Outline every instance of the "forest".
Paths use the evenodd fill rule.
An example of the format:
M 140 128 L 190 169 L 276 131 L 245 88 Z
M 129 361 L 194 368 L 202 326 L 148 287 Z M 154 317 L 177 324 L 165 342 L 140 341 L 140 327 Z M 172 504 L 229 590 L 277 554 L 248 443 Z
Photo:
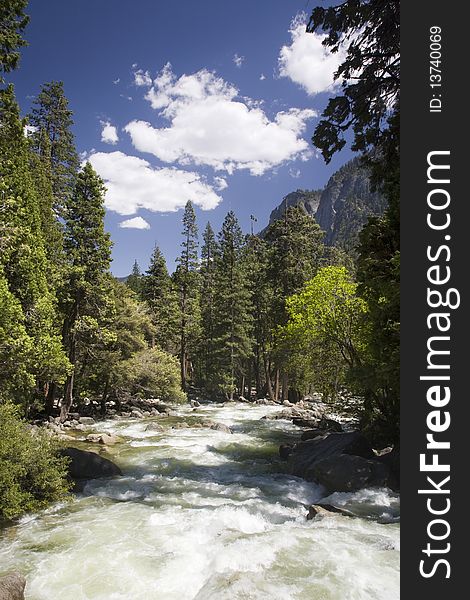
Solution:
M 339 76 L 361 68 L 361 76 L 344 85 L 341 94 L 331 99 L 312 137 L 327 162 L 345 143 L 344 132 L 353 131 L 353 148 L 370 174 L 371 184 L 388 200 L 384 215 L 368 219 L 353 249 L 325 244 L 325 233 L 302 206 L 285 206 L 282 214 L 259 235 L 243 233 L 234 211 L 228 212 L 219 232 L 208 223 L 197 223 L 193 205 L 188 200 L 182 216 L 180 254 L 173 273 L 157 244 L 144 272 L 136 262 L 130 276 L 121 282 L 110 273 L 112 240 L 104 228 L 106 186 L 89 163 L 80 161 L 73 136 L 73 112 L 60 81 L 45 82 L 38 91 L 29 114 L 23 117 L 7 74 L 18 65 L 28 19 L 26 0 L 8 0 L 0 7 L 0 354 L 0 516 L 11 518 L 61 497 L 66 490 L 64 460 L 57 457 L 55 441 L 25 433 L 24 422 L 58 416 L 63 422 L 72 410 L 79 413 L 90 402 L 103 417 L 109 408 L 132 396 L 183 403 L 195 396 L 214 402 L 267 398 L 273 401 L 295 403 L 312 392 L 320 392 L 328 403 L 347 393 L 362 400 L 355 406 L 362 430 L 379 443 L 399 445 L 399 133 L 398 68 L 387 63 L 378 82 L 379 63 L 397 49 L 394 3 L 372 1 L 355 8 L 355 27 L 368 42 L 352 44 Z M 351 26 L 348 1 L 342 13 L 330 8 L 315 8 L 307 28 L 327 30 L 326 45 L 334 49 L 340 33 Z M 375 18 L 379 4 L 382 31 L 361 26 Z

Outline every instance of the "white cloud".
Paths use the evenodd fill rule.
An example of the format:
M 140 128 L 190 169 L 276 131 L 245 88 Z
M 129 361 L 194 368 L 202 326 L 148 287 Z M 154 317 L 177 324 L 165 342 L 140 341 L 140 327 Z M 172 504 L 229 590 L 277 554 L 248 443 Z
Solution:
M 332 53 L 321 44 L 326 35 L 314 33 L 307 33 L 304 16 L 300 15 L 292 21 L 290 30 L 291 38 L 291 45 L 282 47 L 278 60 L 280 77 L 287 77 L 305 89 L 309 95 L 315 95 L 322 92 L 332 92 L 340 85 L 341 81 L 334 81 L 334 74 L 345 57 L 345 49 Z
M 233 57 L 233 62 L 235 63 L 236 67 L 241 68 L 242 65 L 246 57 L 240 56 L 236 53 Z
M 134 72 L 134 82 L 136 86 L 143 87 L 141 86 L 150 87 L 152 84 L 152 79 L 148 71 L 144 71 L 140 69 Z
M 204 181 L 199 174 L 172 168 L 154 168 L 146 161 L 140 158 L 127 155 L 119 151 L 109 153 L 95 152 L 87 158 L 96 171 L 104 180 L 107 190 L 105 200 L 105 204 L 108 209 L 123 215 L 133 215 L 141 208 L 156 212 L 174 212 L 185 206 L 187 200 L 191 200 L 193 204 L 205 210 L 214 209 L 222 199 L 213 188 Z
M 119 225 L 120 228 L 125 228 L 138 229 L 143 230 L 150 229 L 150 224 L 146 220 L 141 217 L 136 217 L 120 222 Z
M 214 177 L 214 184 L 217 190 L 220 191 L 221 191 L 227 188 L 228 186 L 228 184 L 225 178 L 221 177 Z
M 262 72 L 259 78 L 260 81 L 264 81 L 266 78 L 266 77 Z
M 117 78 L 114 80 L 113 79 L 113 84 L 116 85 L 120 83 L 120 79 L 119 77 Z
M 101 121 L 102 128 L 101 137 L 101 141 L 108 144 L 115 145 L 119 141 L 119 137 L 117 132 L 117 128 L 108 121 Z
M 171 65 L 167 64 L 154 81 L 146 96 L 152 107 L 160 110 L 160 115 L 169 121 L 169 126 L 158 128 L 146 121 L 134 120 L 123 129 L 131 136 L 132 143 L 137 150 L 150 153 L 166 163 L 205 165 L 232 173 L 238 169 L 248 169 L 253 175 L 259 175 L 272 168 L 288 161 L 310 155 L 309 145 L 301 136 L 306 126 L 306 121 L 316 115 L 315 111 L 308 109 L 302 110 L 294 108 L 277 113 L 271 121 L 257 102 L 238 96 L 238 90 L 213 73 L 204 69 L 191 75 L 183 75 L 178 78 L 172 72 Z
M 299 178 L 301 175 L 301 171 L 298 169 L 289 169 L 289 175 L 293 178 Z

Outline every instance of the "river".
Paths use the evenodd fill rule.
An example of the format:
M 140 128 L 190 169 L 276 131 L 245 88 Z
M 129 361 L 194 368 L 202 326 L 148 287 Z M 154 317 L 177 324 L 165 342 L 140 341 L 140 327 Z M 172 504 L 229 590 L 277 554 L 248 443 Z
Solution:
M 164 432 L 145 431 L 150 420 L 109 420 L 94 425 L 95 431 L 113 432 L 127 441 L 110 448 L 111 458 L 122 468 L 124 475 L 112 480 L 93 480 L 71 502 L 55 506 L 39 514 L 23 518 L 19 524 L 4 530 L 0 538 L 0 574 L 16 569 L 27 576 L 26 599 L 37 600 L 399 600 L 399 499 L 392 491 L 380 489 L 330 495 L 326 501 L 355 512 L 360 519 L 337 515 L 306 521 L 307 506 L 327 496 L 321 487 L 284 473 L 285 464 L 278 460 L 278 445 L 300 431 L 287 421 L 260 420 L 275 407 L 232 404 L 224 406 L 179 407 L 177 417 L 157 419 L 166 427 Z M 180 422 L 190 423 L 203 417 L 231 426 L 234 434 L 205 428 L 171 427 Z

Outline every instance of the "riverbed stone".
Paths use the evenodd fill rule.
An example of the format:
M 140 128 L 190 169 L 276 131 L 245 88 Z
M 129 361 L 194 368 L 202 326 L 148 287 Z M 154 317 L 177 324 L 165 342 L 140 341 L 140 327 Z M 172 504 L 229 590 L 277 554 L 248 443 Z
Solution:
M 104 445 L 113 445 L 123 441 L 121 438 L 113 434 L 103 433 L 98 433 L 94 434 L 91 434 L 86 437 L 86 440 L 93 443 L 98 443 Z
M 24 576 L 19 573 L 15 572 L 0 578 L 0 600 L 24 600 L 24 591 L 26 584 L 26 580 Z
M 324 432 L 316 428 L 314 429 L 310 429 L 303 432 L 301 436 L 301 441 L 306 441 L 320 437 L 324 435 Z
M 222 423 L 215 423 L 210 426 L 211 430 L 215 430 L 223 432 L 232 434 L 233 433 L 230 427 Z
M 369 487 L 384 487 L 388 486 L 390 478 L 390 470 L 388 466 L 374 459 L 366 459 L 362 457 L 352 455 L 342 454 L 328 457 L 316 462 L 310 472 L 314 479 L 330 491 L 347 492 L 355 491 Z
M 372 448 L 366 439 L 361 433 L 357 432 L 337 433 L 331 433 L 320 436 L 310 440 L 302 441 L 295 445 L 292 453 L 289 457 L 289 464 L 291 472 L 295 475 L 311 481 L 317 481 L 316 475 L 314 471 L 315 464 L 319 461 L 337 455 L 355 455 L 367 459 L 371 459 L 375 456 Z
M 158 423 L 152 422 L 146 426 L 145 431 L 152 431 L 159 432 L 163 432 L 164 430 L 163 426 Z
M 349 511 L 334 506 L 330 504 L 318 503 L 310 506 L 307 516 L 307 520 L 313 520 L 315 517 L 320 516 L 322 517 L 336 515 L 334 514 L 339 514 L 350 517 L 354 517 L 355 515 Z
M 85 425 L 93 425 L 95 424 L 95 420 L 91 417 L 83 416 L 78 419 L 78 420 L 80 424 Z
M 93 452 L 82 450 L 72 447 L 67 447 L 60 450 L 60 454 L 71 459 L 68 467 L 68 471 L 71 478 L 75 480 L 83 480 L 122 475 L 121 469 L 114 463 L 110 460 L 99 455 Z

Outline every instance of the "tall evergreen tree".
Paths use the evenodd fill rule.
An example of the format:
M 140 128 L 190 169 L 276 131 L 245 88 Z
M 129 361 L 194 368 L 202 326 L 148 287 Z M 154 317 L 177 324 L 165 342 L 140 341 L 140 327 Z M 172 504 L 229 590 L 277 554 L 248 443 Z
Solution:
M 203 245 L 201 249 L 201 265 L 200 269 L 201 283 L 201 339 L 199 349 L 199 361 L 200 366 L 198 376 L 201 383 L 206 386 L 213 380 L 215 361 L 215 341 L 214 300 L 216 277 L 216 264 L 218 248 L 214 232 L 209 221 L 203 233 Z
M 24 134 L 24 123 L 20 118 L 12 86 L 0 91 L 0 163 L 1 183 L 0 268 L 4 282 L 4 298 L 15 316 L 15 321 L 22 325 L 31 342 L 28 364 L 19 365 L 19 370 L 28 371 L 39 389 L 40 384 L 64 376 L 67 369 L 67 361 L 62 351 L 55 325 L 56 316 L 54 291 L 49 287 L 47 262 L 37 193 L 31 171 L 29 146 Z M 27 406 L 32 398 L 30 389 L 17 390 L 17 397 L 22 396 Z
M 272 331 L 275 327 L 285 325 L 287 320 L 286 305 L 287 298 L 300 290 L 304 283 L 313 277 L 322 263 L 325 252 L 323 241 L 324 233 L 313 219 L 307 215 L 301 207 L 295 206 L 286 208 L 284 217 L 270 225 L 265 238 L 270 248 L 270 253 L 268 269 L 268 276 L 271 282 L 273 292 L 272 323 Z M 283 369 L 285 352 L 283 351 L 274 358 L 277 365 L 275 378 L 274 397 L 278 399 L 282 387 L 282 399 L 287 400 L 289 388 L 287 371 Z
M 179 292 L 180 310 L 180 360 L 182 389 L 186 391 L 191 372 L 191 361 L 190 350 L 195 344 L 198 337 L 199 318 L 198 309 L 199 280 L 198 275 L 198 231 L 196 221 L 196 217 L 192 203 L 189 200 L 186 204 L 183 216 L 183 241 L 181 245 L 181 255 L 177 260 L 178 266 L 173 277 Z
M 96 318 L 106 300 L 107 293 L 105 276 L 109 268 L 111 257 L 111 244 L 109 236 L 104 229 L 104 185 L 101 179 L 93 169 L 90 163 L 86 164 L 78 176 L 74 193 L 67 207 L 65 226 L 65 246 L 68 262 L 67 274 L 64 284 L 61 297 L 64 314 L 63 338 L 70 362 L 74 367 L 77 359 L 77 333 L 81 320 L 89 314 Z M 72 404 L 75 372 L 72 372 L 67 378 L 61 412 L 61 419 L 65 419 Z
M 27 0 L 3 0 L 0 4 L 0 83 L 4 83 L 1 73 L 8 73 L 16 68 L 20 57 L 19 49 L 27 45 L 26 41 L 23 39 L 22 34 L 29 21 L 29 18 L 24 11 L 28 3 Z
M 247 284 L 246 264 L 243 259 L 244 239 L 241 229 L 234 213 L 230 211 L 226 217 L 219 235 L 219 251 L 217 255 L 214 300 L 215 383 L 217 390 L 223 392 L 227 398 L 232 400 L 237 389 L 243 394 L 243 382 L 246 375 L 246 364 L 251 355 L 252 347 L 252 341 L 251 337 L 252 327 L 250 290 Z
M 55 208 L 58 214 L 63 217 L 69 200 L 72 196 L 79 166 L 79 161 L 74 142 L 74 136 L 72 131 L 73 121 L 73 114 L 69 107 L 68 101 L 65 95 L 62 82 L 53 81 L 43 85 L 40 92 L 34 102 L 32 111 L 29 117 L 29 122 L 36 129 L 31 136 L 33 148 L 41 156 L 46 156 L 50 159 L 52 182 L 52 190 L 55 202 Z
M 178 297 L 168 272 L 165 259 L 159 247 L 155 246 L 150 261 L 149 267 L 142 281 L 142 295 L 149 307 L 152 322 L 155 330 L 153 342 L 157 344 L 163 349 L 173 353 L 177 353 L 179 337 L 179 312 Z
M 139 298 L 142 294 L 143 278 L 140 267 L 136 259 L 133 265 L 131 274 L 127 277 L 126 284 Z

